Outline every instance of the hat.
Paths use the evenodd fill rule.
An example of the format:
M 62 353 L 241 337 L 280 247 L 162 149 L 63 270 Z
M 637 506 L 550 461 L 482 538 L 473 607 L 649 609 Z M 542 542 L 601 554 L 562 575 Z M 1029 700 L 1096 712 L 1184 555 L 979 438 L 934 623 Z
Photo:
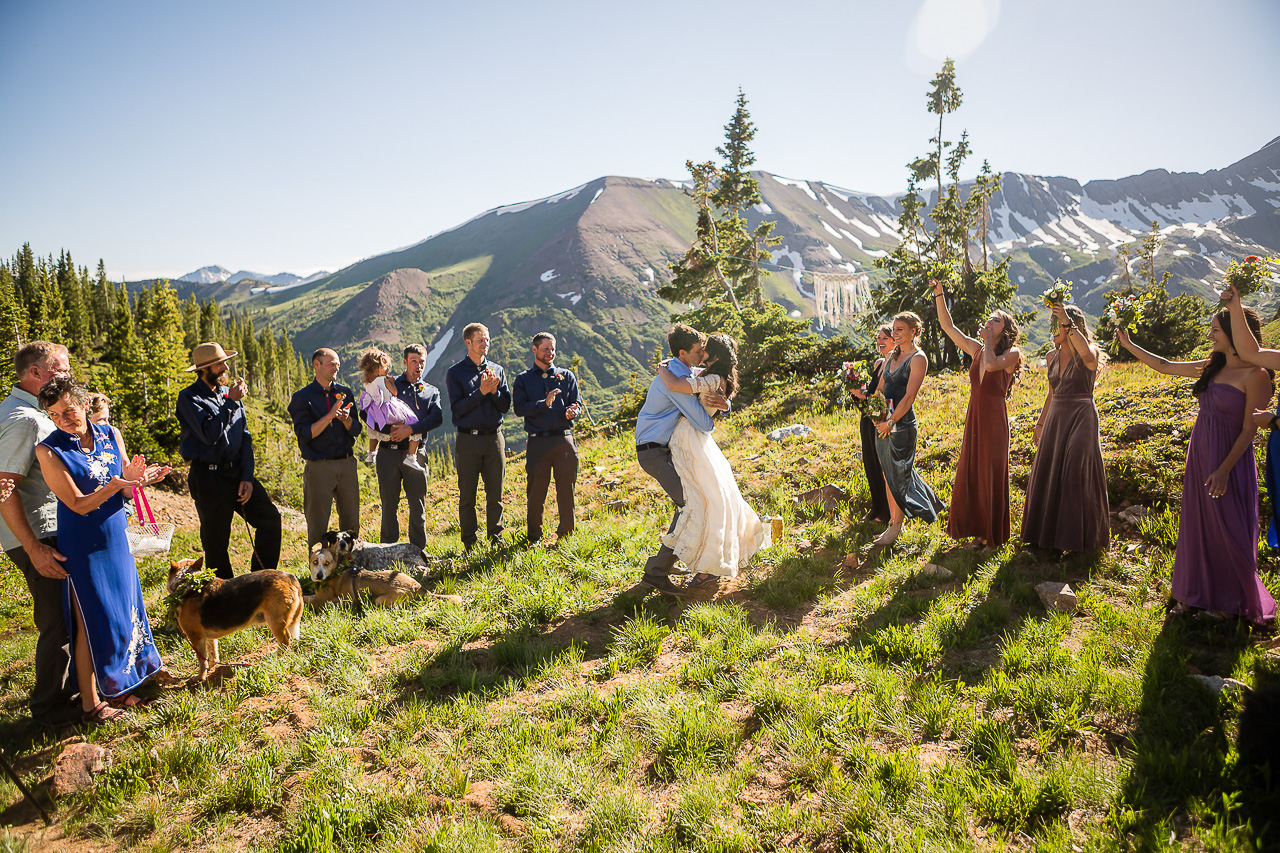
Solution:
M 184 370 L 188 372 L 209 367 L 215 364 L 226 361 L 236 356 L 237 352 L 233 351 L 229 353 L 225 352 L 220 344 L 215 342 L 206 342 L 198 345 L 193 351 L 191 356 L 193 364 Z

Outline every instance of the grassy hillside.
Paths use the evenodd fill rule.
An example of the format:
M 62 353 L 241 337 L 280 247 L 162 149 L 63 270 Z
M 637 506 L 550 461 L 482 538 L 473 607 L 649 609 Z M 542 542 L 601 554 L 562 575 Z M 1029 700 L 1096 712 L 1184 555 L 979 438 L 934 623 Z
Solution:
M 944 537 L 941 524 L 909 523 L 893 551 L 871 548 L 856 419 L 815 400 L 835 388 L 792 388 L 733 416 L 716 433 L 748 499 L 763 514 L 781 514 L 788 532 L 739 576 L 680 605 L 633 588 L 670 506 L 636 464 L 629 432 L 583 440 L 578 535 L 552 550 L 517 547 L 462 554 L 455 523 L 456 485 L 449 477 L 432 482 L 428 584 L 462 596 L 465 604 L 415 603 L 389 611 L 335 608 L 304 619 L 301 643 L 277 656 L 259 629 L 223 641 L 223 659 L 241 664 L 208 689 L 165 686 L 154 708 L 84 736 L 115 751 L 117 762 L 89 792 L 56 802 L 56 827 L 44 831 L 11 783 L 0 784 L 6 819 L 21 838 L 5 849 L 186 850 L 602 850 L 1159 849 L 1259 849 L 1276 845 L 1275 796 L 1243 779 L 1233 738 L 1239 700 L 1211 696 L 1186 676 L 1192 668 L 1257 684 L 1276 676 L 1276 660 L 1239 626 L 1166 617 L 1184 449 L 1195 406 L 1187 386 L 1125 364 L 1103 372 L 1099 394 L 1113 510 L 1133 500 L 1153 511 L 1138 528 L 1114 517 L 1111 552 L 1096 557 L 966 549 Z M 64 740 L 32 730 L 23 717 L 34 639 L 24 585 L 11 569 L 0 576 L 0 692 L 5 750 L 28 782 L 40 788 Z M 922 472 L 946 501 L 967 397 L 964 377 L 931 377 L 920 398 Z M 1015 529 L 1031 453 L 1030 431 L 1045 391 L 1043 372 L 1030 371 L 1012 397 Z M 509 464 L 505 493 L 510 540 L 523 535 L 524 467 L 518 455 Z M 1047 613 L 1033 590 L 1043 580 L 1068 581 L 1080 594 L 1078 615 Z M 825 482 L 844 486 L 853 501 L 835 513 L 791 502 L 794 495 Z M 177 638 L 160 637 L 166 665 L 182 677 L 195 671 L 195 657 Z M 814 434 L 781 446 L 763 439 L 765 429 L 803 421 Z M 284 558 L 292 571 L 303 572 L 303 533 L 292 520 Z M 141 566 L 148 601 L 158 602 L 164 567 L 154 559 Z M 1155 427 L 1152 439 L 1122 443 L 1119 432 L 1137 419 Z M 177 555 L 195 554 L 198 537 L 183 529 L 174 547 Z M 1263 578 L 1280 593 L 1280 574 L 1268 552 Z M 365 530 L 376 528 L 376 491 L 365 502 Z M 944 566 L 955 576 L 942 581 L 921 571 L 925 562 Z M 243 533 L 236 530 L 237 564 L 247 563 Z

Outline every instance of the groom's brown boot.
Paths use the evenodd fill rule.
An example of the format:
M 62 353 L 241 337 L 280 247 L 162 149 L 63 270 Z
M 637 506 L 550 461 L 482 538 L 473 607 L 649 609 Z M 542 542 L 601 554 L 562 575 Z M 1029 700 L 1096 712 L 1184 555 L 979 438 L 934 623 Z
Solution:
M 667 575 L 650 574 L 646 573 L 642 577 L 639 586 L 653 589 L 676 598 L 683 598 L 688 594 L 687 590 L 672 583 Z

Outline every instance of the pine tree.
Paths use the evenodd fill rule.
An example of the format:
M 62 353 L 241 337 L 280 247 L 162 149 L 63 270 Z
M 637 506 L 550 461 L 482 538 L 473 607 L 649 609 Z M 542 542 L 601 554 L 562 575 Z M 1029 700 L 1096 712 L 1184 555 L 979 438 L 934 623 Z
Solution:
M 0 388 L 10 388 L 17 380 L 13 364 L 12 354 L 29 339 L 26 335 L 26 315 L 20 304 L 14 281 L 8 265 L 0 261 L 0 352 L 7 356 L 0 359 Z
M 748 110 L 745 96 L 740 89 L 734 114 L 725 127 L 726 143 L 716 149 L 725 164 L 721 167 L 712 162 L 686 164 L 693 180 L 693 188 L 684 190 L 698 209 L 695 241 L 680 261 L 672 265 L 673 281 L 659 289 L 659 295 L 673 302 L 697 304 L 696 308 L 685 315 L 685 320 L 701 327 L 723 329 L 731 334 L 742 331 L 741 305 L 745 304 L 758 311 L 764 308 L 760 261 L 768 255 L 767 248 L 781 241 L 770 236 L 775 223 L 766 220 L 751 231 L 743 214 L 752 205 L 760 202 L 759 186 L 749 169 L 756 159 L 748 146 L 756 132 Z
M 1000 178 L 986 161 L 967 196 L 962 193 L 960 177 L 964 162 L 972 153 L 966 130 L 955 143 L 944 139 L 944 117 L 960 107 L 964 96 L 956 82 L 954 62 L 948 58 L 932 82 L 927 98 L 928 110 L 938 116 L 938 131 L 929 141 L 932 150 L 908 164 L 908 190 L 900 200 L 899 230 L 902 240 L 889 255 L 876 259 L 876 266 L 890 273 L 884 283 L 873 294 L 876 314 L 866 319 L 873 325 L 881 317 L 912 310 L 924 320 L 921 347 L 941 366 L 959 364 L 960 354 L 935 321 L 936 309 L 929 282 L 933 277 L 945 282 L 953 292 L 950 311 L 958 327 L 973 334 L 993 309 L 1009 305 L 1017 288 L 1008 279 L 1008 257 L 991 267 L 986 232 L 990 198 L 1000 189 Z M 938 193 L 931 211 L 920 187 L 925 181 L 936 182 Z M 981 266 L 975 266 L 971 253 L 980 246 Z
M 183 345 L 189 353 L 200 343 L 205 341 L 199 337 L 201 330 L 201 308 L 193 292 L 182 304 L 184 334 Z

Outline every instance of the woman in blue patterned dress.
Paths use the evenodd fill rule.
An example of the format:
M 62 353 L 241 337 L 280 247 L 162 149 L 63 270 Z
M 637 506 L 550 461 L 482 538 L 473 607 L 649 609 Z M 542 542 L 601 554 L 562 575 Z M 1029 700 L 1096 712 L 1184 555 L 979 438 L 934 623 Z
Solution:
M 125 497 L 137 486 L 157 481 L 169 471 L 164 467 L 147 467 L 144 458 L 138 455 L 127 463 L 110 427 L 91 424 L 86 416 L 87 391 L 70 377 L 56 377 L 39 390 L 38 399 L 58 428 L 36 447 L 44 478 L 57 498 L 59 550 L 67 557 L 63 566 L 68 574 L 63 610 L 73 643 L 72 672 L 79 686 L 85 721 L 95 723 L 111 720 L 123 713 L 118 707 L 133 707 L 141 701 L 131 693 L 162 666 L 150 629 L 135 563 L 129 548 L 126 531 Z

